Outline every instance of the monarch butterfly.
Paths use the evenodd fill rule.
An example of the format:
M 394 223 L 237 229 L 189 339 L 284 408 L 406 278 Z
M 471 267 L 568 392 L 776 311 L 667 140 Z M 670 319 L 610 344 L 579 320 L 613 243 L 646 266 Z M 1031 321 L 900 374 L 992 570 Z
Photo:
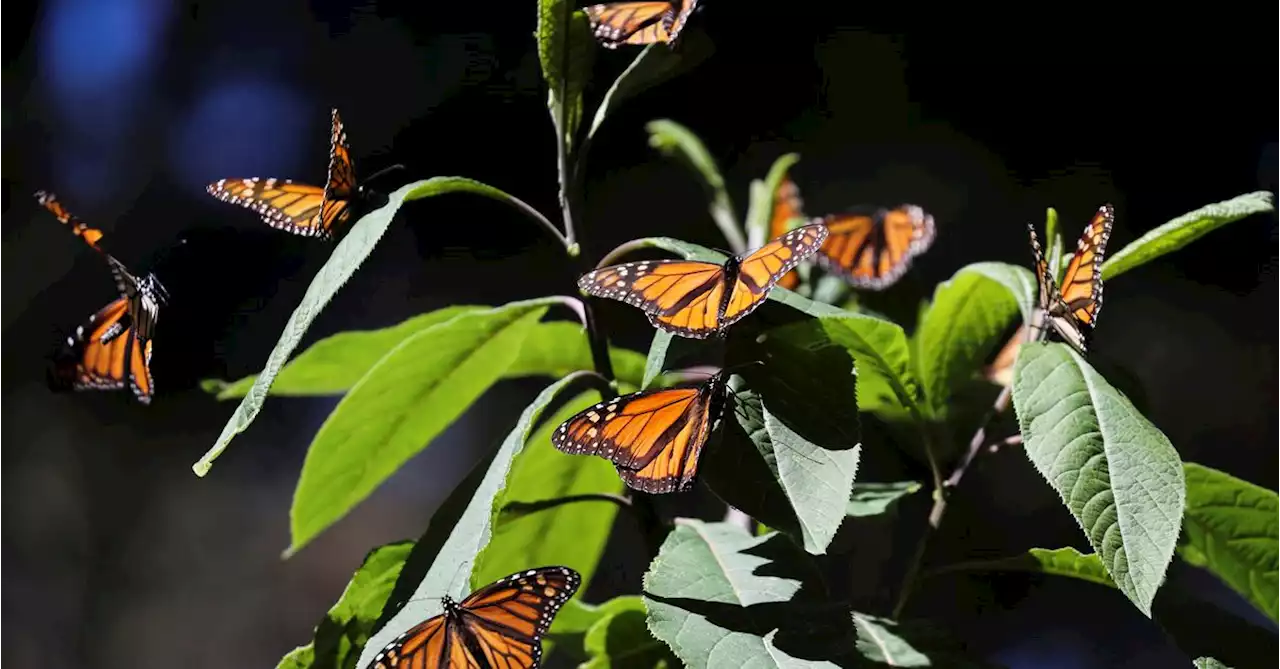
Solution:
M 827 271 L 840 275 L 854 287 L 872 290 L 882 290 L 892 285 L 909 269 L 912 259 L 928 249 L 936 236 L 934 219 L 919 206 L 906 204 L 892 209 L 878 209 L 872 213 L 863 212 L 827 215 L 824 219 L 831 233 L 815 258 L 816 262 Z
M 652 324 L 663 330 L 689 338 L 702 339 L 714 334 L 721 336 L 728 327 L 756 309 L 767 297 L 774 284 L 798 263 L 813 254 L 828 234 L 825 225 L 818 223 L 796 228 L 744 257 L 731 257 L 723 264 L 699 261 L 673 260 L 640 261 L 601 268 L 583 275 L 578 282 L 579 289 L 591 295 L 621 301 L 643 309 Z
M 123 388 L 127 380 L 138 401 L 148 405 L 155 390 L 150 368 L 153 335 L 160 307 L 168 301 L 168 293 L 153 273 L 140 279 L 131 274 L 123 264 L 100 247 L 101 231 L 89 227 L 65 209 L 53 194 L 40 190 L 34 195 L 40 203 L 107 260 L 121 296 L 94 314 L 67 339 L 55 362 L 52 380 L 56 388 L 67 384 L 76 390 L 92 389 L 107 390 Z
M 1025 324 L 1019 326 L 1010 338 L 998 352 L 992 362 L 983 368 L 983 376 L 989 381 L 999 386 L 1008 387 L 1012 385 L 1013 377 L 1013 369 L 1021 344 L 1026 340 L 1027 328 Z
M 671 45 L 675 43 L 689 16 L 696 7 L 698 0 L 652 0 L 636 2 L 620 2 L 592 5 L 584 8 L 596 38 L 606 48 L 614 49 L 620 44 L 644 45 L 661 42 Z
M 804 218 L 803 209 L 803 202 L 799 194 L 799 189 L 789 177 L 784 176 L 775 191 L 769 229 L 770 238 L 776 238 L 786 233 L 792 220 Z M 792 290 L 799 284 L 800 276 L 794 268 L 777 281 L 780 286 Z
M 206 189 L 214 197 L 255 211 L 271 226 L 301 235 L 328 239 L 349 220 L 353 204 L 358 200 L 367 198 L 372 194 L 365 186 L 357 183 L 344 126 L 336 109 L 331 109 L 330 158 L 326 186 L 322 187 L 273 178 L 241 178 L 221 179 L 208 185 Z M 395 164 L 370 177 L 367 182 L 388 171 L 403 167 Z
M 532 569 L 507 576 L 477 590 L 460 602 L 443 597 L 444 612 L 411 628 L 393 640 L 376 655 L 368 669 L 426 669 L 461 668 L 525 669 L 538 666 L 542 652 L 541 641 L 558 610 L 579 588 L 582 579 L 577 572 L 567 567 L 553 566 Z
M 1039 288 L 1039 309 L 1045 314 L 1053 328 L 1071 345 L 1082 353 L 1086 351 L 1097 316 L 1102 304 L 1102 287 L 1101 268 L 1114 220 L 1114 210 L 1110 204 L 1104 204 L 1098 209 L 1078 241 L 1076 250 L 1063 275 L 1060 290 L 1051 273 L 1032 224 L 1028 225 Z
M 724 405 L 727 376 L 723 369 L 704 382 L 663 389 L 638 392 L 600 403 L 576 415 L 559 426 L 553 434 L 552 442 L 557 449 L 570 454 L 598 455 L 612 461 L 624 483 L 632 488 L 653 494 L 688 490 L 696 476 L 701 452 Z

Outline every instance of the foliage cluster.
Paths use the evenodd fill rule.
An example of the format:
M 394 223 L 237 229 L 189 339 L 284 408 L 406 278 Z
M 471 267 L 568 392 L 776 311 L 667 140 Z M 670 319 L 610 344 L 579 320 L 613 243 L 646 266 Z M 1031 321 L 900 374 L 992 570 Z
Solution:
M 510 194 L 463 177 L 439 177 L 408 184 L 354 224 L 314 279 L 260 374 L 233 382 L 207 382 L 208 391 L 241 401 L 214 447 L 194 468 L 202 477 L 235 436 L 248 427 L 269 396 L 343 395 L 312 440 L 290 510 L 291 554 L 343 517 L 502 378 L 557 378 L 529 405 L 501 445 L 455 490 L 421 538 L 374 548 L 308 643 L 283 658 L 280 667 L 365 667 L 382 644 L 440 609 L 440 596 L 458 598 L 500 576 L 534 566 L 562 564 L 580 571 L 585 585 L 556 618 L 546 645 L 587 666 L 810 666 L 968 664 L 961 645 L 923 622 L 902 617 L 912 594 L 943 573 L 1021 571 L 1081 580 L 1114 590 L 1163 627 L 1190 657 L 1213 655 L 1230 663 L 1258 643 L 1249 624 L 1224 614 L 1189 613 L 1158 593 L 1174 557 L 1214 573 L 1274 623 L 1277 618 L 1277 495 L 1224 473 L 1186 461 L 1132 400 L 1077 351 L 1057 342 L 1022 344 L 1007 387 L 983 379 L 983 368 L 1017 323 L 1033 319 L 1037 281 L 1028 268 L 996 262 L 971 263 L 936 288 L 911 331 L 808 278 L 797 292 L 776 288 L 763 308 L 731 329 L 724 347 L 724 367 L 750 362 L 733 381 L 733 410 L 725 412 L 720 437 L 705 452 L 699 480 L 753 522 L 658 518 L 644 494 L 628 494 L 606 460 L 562 454 L 550 446 L 550 430 L 599 398 L 667 384 L 688 343 L 657 331 L 648 354 L 609 346 L 588 301 L 562 294 L 493 306 L 459 305 L 416 316 L 390 328 L 334 334 L 290 359 L 309 325 L 370 252 L 405 202 L 450 193 L 470 193 L 509 203 L 564 244 L 565 260 L 584 273 L 593 267 L 579 243 L 582 177 L 591 143 L 619 105 L 707 57 L 711 48 L 695 31 L 675 49 L 659 44 L 644 48 L 600 99 L 588 125 L 584 96 L 594 48 L 584 15 L 563 0 L 539 0 L 537 43 L 556 140 L 562 210 L 558 224 Z M 993 442 L 985 432 L 1011 400 L 1021 435 L 1021 449 L 1079 524 L 1092 552 L 1052 546 L 998 559 L 968 559 L 922 573 L 925 551 L 968 467 Z M 651 146 L 686 163 L 707 188 L 709 212 L 735 254 L 763 238 L 778 183 L 797 156 L 782 156 L 766 178 L 752 182 L 747 216 L 739 221 L 716 164 L 693 132 L 667 119 L 648 124 Z M 883 541 L 883 521 L 919 522 L 922 537 L 901 581 L 866 589 L 881 594 L 852 602 L 833 595 L 823 575 L 858 543 Z M 1102 274 L 1112 280 L 1229 222 L 1272 209 L 1269 193 L 1252 193 L 1180 216 L 1110 255 Z M 641 592 L 594 604 L 581 601 L 620 511 L 638 517 L 655 549 Z M 929 481 L 871 482 L 857 479 L 859 461 L 896 453 L 917 460 Z M 690 259 L 724 260 L 716 251 L 668 238 L 645 238 L 603 256 L 600 265 L 647 247 Z M 897 518 L 900 500 L 933 496 L 928 518 Z M 1053 259 L 1061 256 L 1062 237 L 1051 209 L 1046 230 Z M 855 573 L 850 578 L 876 580 L 886 575 Z M 561 311 L 576 320 L 546 320 Z

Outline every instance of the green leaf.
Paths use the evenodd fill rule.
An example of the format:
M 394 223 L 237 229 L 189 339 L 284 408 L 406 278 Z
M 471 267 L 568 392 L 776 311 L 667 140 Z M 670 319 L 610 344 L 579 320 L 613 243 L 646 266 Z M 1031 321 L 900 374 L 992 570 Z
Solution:
M 912 368 L 907 337 L 901 327 L 890 321 L 849 313 L 845 315 L 821 317 L 820 322 L 830 340 L 846 349 L 855 361 L 858 379 L 858 405 L 861 410 L 875 414 L 887 413 L 895 416 L 901 409 L 918 418 L 924 413 L 919 404 L 921 393 Z
M 1206 657 L 1199 657 L 1193 661 L 1193 665 L 1198 669 L 1231 669 L 1230 667 L 1212 657 Z
M 414 545 L 414 541 L 400 541 L 378 547 L 371 551 L 354 575 L 337 602 L 316 627 L 314 641 L 287 654 L 278 665 L 277 669 L 308 669 L 312 667 L 353 667 L 359 649 L 364 646 L 390 595 L 406 559 Z
M 572 147 L 583 112 L 583 92 L 589 78 L 594 52 L 594 39 L 585 12 L 574 10 L 569 0 L 539 0 L 539 16 L 537 32 L 538 53 L 544 79 L 547 83 L 549 93 L 548 104 L 557 132 L 568 149 Z
M 1024 322 L 1030 322 L 1038 303 L 1038 284 L 1033 272 L 1024 266 L 995 262 L 979 262 L 967 266 L 961 270 L 980 274 L 1002 285 L 1016 301 Z
M 1016 362 L 1012 395 L 1028 458 L 1059 494 L 1082 528 L 1113 580 L 1144 614 L 1150 616 L 1151 603 L 1163 579 L 1174 550 L 1187 495 L 1181 462 L 1170 441 L 1077 353 L 1064 344 L 1035 342 L 1024 344 Z
M 928 623 L 917 621 L 898 621 L 853 611 L 852 619 L 856 634 L 856 646 L 858 653 L 863 659 L 876 663 L 872 666 L 909 667 L 992 667 L 993 665 L 968 657 L 965 651 L 965 644 L 941 632 Z
M 1060 275 L 1063 257 L 1063 240 L 1059 226 L 1059 219 L 1056 210 L 1051 207 L 1047 209 L 1045 231 L 1047 249 L 1045 257 L 1047 258 L 1051 275 L 1057 279 Z
M 1183 524 L 1184 531 L 1178 549 L 1179 556 L 1191 564 L 1208 569 L 1272 620 L 1277 622 L 1277 594 L 1280 584 L 1277 571 L 1280 560 L 1280 517 L 1276 493 L 1217 470 L 1194 463 L 1184 463 L 1187 489 L 1187 504 Z
M 741 254 L 746 250 L 746 243 L 734 213 L 732 204 L 725 188 L 725 183 L 716 163 L 700 139 L 687 128 L 671 120 L 661 119 L 647 123 L 646 128 L 650 134 L 649 144 L 668 156 L 679 156 L 700 175 L 711 196 L 710 213 L 734 253 Z
M 826 592 L 816 567 L 805 554 L 776 532 L 757 538 L 736 525 L 679 518 L 644 577 L 643 590 L 650 632 L 669 646 L 686 667 L 835 667 L 835 663 L 808 661 L 814 657 L 836 656 L 835 647 L 847 652 L 851 644 L 849 619 L 846 615 L 831 615 L 834 607 L 825 601 Z
M 1010 571 L 1035 573 L 1074 578 L 1113 588 L 1118 587 L 1108 574 L 1101 560 L 1096 553 L 1082 553 L 1071 547 L 1055 549 L 1032 548 L 1027 553 L 1005 558 L 959 562 L 931 571 L 929 576 L 961 571 L 986 572 Z
M 555 299 L 548 298 L 513 303 L 492 309 L 468 313 L 426 329 L 405 340 L 383 358 L 341 400 L 318 431 L 306 455 L 290 513 L 292 540 L 289 553 L 294 553 L 367 496 L 406 461 L 421 450 L 505 373 L 517 356 L 522 343 Z
M 987 272 L 963 267 L 949 280 L 938 285 L 931 304 L 923 315 L 916 334 L 918 345 L 916 365 L 924 391 L 926 415 L 941 419 L 947 416 L 957 389 L 981 372 L 984 362 L 999 345 L 1003 344 L 1010 323 L 1018 314 L 1018 304 L 1013 295 L 1002 283 L 992 279 Z M 1003 265 L 1010 275 L 1014 277 L 1021 268 Z
M 1102 266 L 1102 279 L 1109 280 L 1123 273 L 1183 247 L 1215 229 L 1254 214 L 1273 211 L 1272 194 L 1266 190 L 1242 195 L 1227 201 L 1211 204 L 1178 217 L 1150 231 L 1109 257 Z
M 666 645 L 652 636 L 647 627 L 647 612 L 641 598 L 626 598 L 629 606 L 620 608 L 604 616 L 593 625 L 585 635 L 584 648 L 590 659 L 579 665 L 579 669 L 648 669 L 656 667 L 679 667 L 679 661 Z
M 458 177 L 437 177 L 401 187 L 388 196 L 388 204 L 366 215 L 352 225 L 349 231 L 337 245 L 329 259 L 316 275 L 287 323 L 280 339 L 269 356 L 265 366 L 209 451 L 192 466 L 198 477 L 207 474 L 213 462 L 227 447 L 232 439 L 250 425 L 260 410 L 275 379 L 312 322 L 373 249 L 404 202 L 455 192 L 465 192 L 492 198 L 519 208 L 523 204 L 499 190 L 474 180 Z
M 578 370 L 588 370 L 593 368 L 590 346 L 585 330 L 579 323 L 567 321 L 540 322 L 530 331 L 512 364 L 505 373 L 504 378 L 513 378 L 533 376 L 547 376 L 558 378 Z M 640 353 L 627 349 L 611 347 L 609 353 L 615 377 L 620 383 L 638 388 L 645 373 L 645 359 Z
M 580 592 L 585 591 L 596 569 L 618 511 L 617 504 L 599 501 L 584 501 L 565 504 L 525 514 L 500 512 L 493 524 L 493 536 L 485 550 L 477 557 L 470 581 L 474 589 L 531 566 L 562 565 L 576 569 L 582 577 Z M 623 485 L 610 462 L 600 458 L 570 456 L 550 447 L 552 431 L 574 414 L 601 400 L 596 391 L 579 394 L 535 431 L 522 452 L 514 459 L 505 489 L 496 498 L 494 508 L 501 509 L 514 502 L 539 502 L 588 493 L 621 493 Z
M 861 517 L 879 515 L 885 513 L 896 502 L 907 495 L 913 494 L 921 489 L 922 485 L 915 481 L 905 481 L 889 483 L 855 483 L 846 510 L 846 515 L 854 517 Z
M 398 635 L 415 625 L 442 612 L 441 597 L 446 595 L 460 601 L 470 592 L 471 574 L 476 558 L 489 543 L 495 514 L 494 501 L 503 489 L 514 458 L 523 450 L 533 426 L 549 402 L 567 385 L 577 380 L 579 375 L 575 374 L 554 383 L 543 390 L 524 411 L 497 451 L 478 484 L 472 497 L 435 555 L 430 567 L 416 587 L 412 596 L 369 640 L 361 654 L 357 667 L 369 667 L 376 653 Z
M 622 102 L 664 82 L 682 72 L 691 69 L 705 60 L 714 52 L 714 45 L 706 35 L 701 33 L 687 32 L 682 34 L 679 49 L 672 49 L 669 45 L 657 43 L 646 46 L 632 62 L 613 83 L 601 101 L 587 135 L 591 140 L 609 115 L 613 113 Z
M 668 332 L 655 328 L 651 345 L 646 360 L 641 388 L 646 389 L 666 369 L 667 357 L 674 335 Z
M 800 157 L 795 153 L 787 153 L 776 159 L 764 180 L 753 180 L 751 184 L 751 198 L 745 225 L 750 245 L 754 247 L 763 246 L 767 240 L 774 204 L 774 199 L 779 186 L 790 168 L 799 161 Z
M 405 339 L 422 330 L 460 315 L 485 308 L 480 306 L 466 306 L 458 305 L 419 315 L 392 326 L 375 330 L 360 330 L 341 332 L 315 342 L 281 369 L 269 390 L 272 396 L 308 396 L 340 394 L 345 392 L 362 377 L 385 355 Z M 221 400 L 245 396 L 256 382 L 257 375 L 251 375 L 232 382 L 206 381 Z

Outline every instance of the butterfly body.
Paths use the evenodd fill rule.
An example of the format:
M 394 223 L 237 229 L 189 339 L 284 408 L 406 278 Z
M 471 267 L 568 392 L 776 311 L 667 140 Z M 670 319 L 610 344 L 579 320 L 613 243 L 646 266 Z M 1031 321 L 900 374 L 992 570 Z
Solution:
M 620 301 L 641 308 L 654 326 L 677 335 L 698 339 L 723 335 L 727 328 L 756 309 L 766 298 L 778 280 L 803 260 L 815 253 L 827 234 L 825 225 L 818 223 L 794 229 L 744 257 L 732 257 L 723 263 L 677 260 L 642 261 L 606 267 L 588 273 L 579 279 L 579 288 L 587 294 Z
M 581 582 L 580 574 L 566 567 L 552 566 L 518 572 L 480 588 L 458 603 L 448 596 L 442 597 L 443 612 L 411 628 L 394 639 L 375 656 L 368 669 L 460 669 L 464 668 L 527 669 L 538 666 L 542 652 L 541 641 L 559 608 L 576 592 Z
M 1076 250 L 1063 274 L 1061 286 L 1055 281 L 1037 238 L 1033 225 L 1027 224 L 1035 261 L 1039 292 L 1038 306 L 1052 328 L 1068 343 L 1082 353 L 1086 351 L 1102 304 L 1102 287 L 1101 269 L 1114 221 L 1114 208 L 1109 204 L 1104 204 L 1097 211 L 1078 240 Z
M 153 273 L 137 278 L 118 260 L 100 246 L 101 231 L 89 227 L 63 207 L 53 194 L 41 190 L 35 196 L 39 202 L 107 261 L 120 296 L 94 314 L 71 335 L 67 337 L 56 358 L 50 382 L 57 389 L 67 386 L 75 390 L 114 390 L 129 385 L 138 401 L 148 405 L 154 393 L 154 383 L 150 369 L 153 337 L 160 309 L 169 299 L 167 290 Z
M 584 8 L 595 37 L 605 48 L 616 49 L 619 44 L 640 45 L 659 43 L 675 44 L 689 16 L 696 7 L 698 0 L 619 2 L 592 5 Z
M 702 450 L 709 438 L 716 420 L 722 412 L 726 396 L 727 375 L 723 371 L 699 384 L 633 393 L 600 403 L 576 415 L 558 427 L 552 437 L 553 445 L 561 451 L 576 455 L 597 455 L 613 463 L 623 481 L 632 488 L 653 494 L 687 490 L 694 482 Z
M 247 208 L 256 213 L 269 225 L 298 235 L 330 239 L 350 220 L 352 206 L 369 195 L 368 191 L 357 182 L 344 125 L 336 109 L 331 110 L 331 130 L 330 157 L 327 181 L 323 187 L 275 178 L 235 178 L 221 179 L 208 185 L 206 190 L 217 199 Z

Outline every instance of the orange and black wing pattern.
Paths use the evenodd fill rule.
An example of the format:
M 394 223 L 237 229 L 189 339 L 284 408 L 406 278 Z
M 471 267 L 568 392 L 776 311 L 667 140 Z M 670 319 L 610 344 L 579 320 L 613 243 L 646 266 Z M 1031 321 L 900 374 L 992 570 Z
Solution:
M 542 652 L 541 641 L 560 607 L 576 592 L 581 583 L 580 574 L 566 567 L 554 566 L 528 570 L 508 576 L 478 590 L 458 604 L 445 598 L 445 612 L 410 629 L 390 643 L 376 655 L 369 669 L 442 669 L 446 668 L 531 669 L 539 664 Z
M 701 339 L 721 332 L 721 309 L 725 294 L 725 267 L 721 264 L 697 261 L 671 260 L 656 260 L 635 262 L 601 268 L 583 275 L 577 283 L 583 292 L 594 296 L 621 301 L 641 309 L 657 328 L 686 337 Z
M 718 375 L 698 385 L 639 392 L 600 403 L 576 415 L 558 427 L 552 437 L 553 446 L 569 454 L 595 455 L 608 459 L 617 467 L 619 475 L 629 487 L 653 494 L 687 490 L 695 479 L 701 452 L 709 437 L 724 397 L 724 377 Z
M 677 39 L 689 16 L 697 4 L 697 0 L 678 0 L 674 2 L 660 0 L 658 1 L 618 2 L 593 5 L 584 8 L 594 33 L 601 45 L 612 49 L 621 44 L 644 45 L 655 43 L 673 44 Z
M 349 219 L 351 201 L 356 194 L 355 178 L 344 128 L 336 109 L 331 112 L 331 145 L 329 175 L 325 187 L 293 182 L 287 179 L 265 178 L 237 178 L 221 179 L 208 185 L 206 190 L 219 200 L 242 206 L 255 212 L 269 225 L 296 234 L 330 239 L 337 228 Z
M 764 302 L 772 288 L 800 262 L 815 254 L 828 236 L 827 226 L 823 223 L 813 223 L 793 229 L 753 252 L 738 262 L 733 285 L 721 315 L 720 327 L 725 328 L 743 318 Z
M 1102 288 L 1101 268 L 1114 221 L 1114 208 L 1109 204 L 1104 204 L 1096 213 L 1084 231 L 1062 277 L 1061 289 L 1052 275 L 1049 264 L 1038 241 L 1033 225 L 1028 225 L 1039 288 L 1039 304 L 1053 328 L 1070 344 L 1082 352 L 1087 350 L 1091 334 L 1102 304 Z
M 893 209 L 882 209 L 872 213 L 833 214 L 824 218 L 830 233 L 826 242 L 816 257 L 818 264 L 828 271 L 840 275 L 856 288 L 882 290 L 892 285 L 906 272 L 914 258 L 929 248 L 936 236 L 934 218 L 915 205 L 903 205 Z
M 788 177 L 784 177 L 774 194 L 769 230 L 770 239 L 779 237 L 788 232 L 793 220 L 804 219 L 803 204 L 797 185 Z M 799 284 L 800 278 L 797 272 L 792 270 L 779 279 L 778 285 L 788 289 L 793 289 Z
M 101 309 L 67 338 L 63 351 L 54 362 L 55 387 L 60 389 L 66 385 L 75 390 L 119 390 L 128 383 L 137 399 L 144 404 L 149 404 L 154 393 L 154 384 L 149 366 L 152 348 L 150 340 L 139 337 L 132 314 L 130 297 L 122 296 Z
M 98 241 L 103 237 L 103 233 L 98 229 L 90 227 L 73 214 L 68 211 L 57 198 L 55 194 L 45 191 L 36 191 L 35 196 L 39 203 L 52 213 L 60 222 L 68 226 L 75 235 L 97 250 L 101 250 L 98 245 Z

